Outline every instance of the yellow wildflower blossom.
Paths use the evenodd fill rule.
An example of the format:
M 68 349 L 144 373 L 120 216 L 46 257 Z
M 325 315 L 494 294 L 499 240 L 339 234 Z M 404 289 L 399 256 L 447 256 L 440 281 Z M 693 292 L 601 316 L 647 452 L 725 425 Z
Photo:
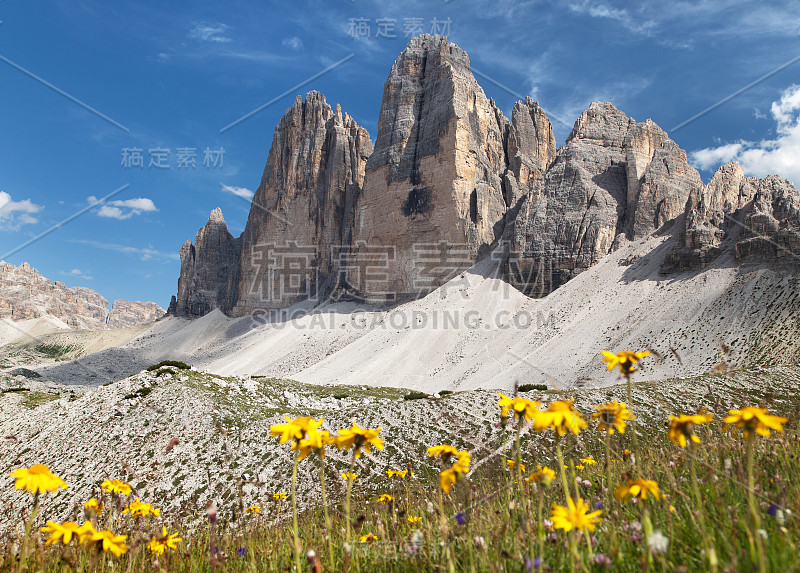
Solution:
M 353 449 L 356 458 L 360 458 L 362 448 L 368 455 L 371 450 L 371 446 L 375 446 L 379 450 L 383 450 L 383 440 L 377 436 L 381 430 L 380 426 L 377 430 L 362 428 L 355 424 L 350 428 L 340 429 L 336 438 L 336 446 L 340 449 L 348 450 Z
M 570 496 L 566 499 L 568 504 L 566 508 L 553 503 L 550 519 L 553 523 L 554 529 L 562 529 L 567 532 L 575 529 L 592 532 L 595 528 L 595 524 L 602 520 L 601 515 L 603 511 L 599 510 L 592 512 L 588 512 L 589 508 L 583 499 L 579 498 L 576 504 Z
M 541 432 L 547 429 L 553 429 L 560 436 L 564 435 L 568 430 L 577 435 L 582 429 L 587 427 L 587 423 L 582 414 L 574 408 L 574 402 L 570 400 L 553 401 L 545 411 L 541 412 L 534 418 L 533 425 L 535 430 Z
M 46 465 L 42 464 L 37 464 L 27 468 L 18 468 L 9 474 L 16 479 L 15 486 L 16 489 L 24 489 L 29 492 L 35 494 L 47 491 L 56 491 L 60 488 L 68 489 L 68 485 L 59 477 L 52 473 Z
M 625 499 L 634 497 L 645 500 L 651 495 L 657 500 L 660 499 L 658 485 L 656 481 L 641 479 L 629 480 L 627 484 L 618 486 L 615 491 L 615 498 L 621 501 Z
M 713 415 L 705 412 L 705 410 L 701 410 L 697 414 L 691 415 L 669 416 L 670 426 L 668 432 L 668 437 L 672 442 L 680 447 L 685 448 L 687 444 L 687 438 L 696 443 L 700 443 L 700 439 L 694 434 L 694 428 L 698 425 L 713 421 Z
M 615 354 L 602 350 L 603 360 L 607 365 L 609 371 L 613 370 L 615 367 L 619 367 L 620 373 L 627 376 L 636 372 L 636 367 L 641 359 L 649 355 L 649 351 L 636 352 L 630 351 L 623 351 Z
M 148 544 L 148 548 L 152 554 L 159 556 L 163 555 L 167 549 L 176 550 L 178 542 L 182 541 L 182 538 L 178 537 L 178 533 L 169 534 L 166 527 L 162 525 L 162 534 L 159 536 L 153 536 Z
M 726 429 L 733 427 L 743 430 L 744 438 L 749 439 L 752 432 L 765 437 L 770 436 L 770 430 L 784 432 L 782 424 L 788 422 L 787 418 L 777 416 L 768 414 L 768 410 L 756 407 L 747 407 L 740 410 L 729 410 L 730 415 L 725 417 L 723 421 L 727 424 Z
M 624 433 L 627 421 L 635 420 L 636 418 L 628 409 L 625 403 L 620 403 L 615 400 L 605 404 L 592 406 L 597 411 L 592 414 L 592 418 L 597 419 L 598 423 L 597 431 L 601 432 L 608 431 L 609 434 L 613 434 L 615 429 L 620 433 Z
M 120 480 L 116 479 L 112 480 L 106 479 L 102 482 L 101 487 L 104 492 L 108 493 L 124 495 L 130 495 L 132 489 L 130 485 L 125 483 Z

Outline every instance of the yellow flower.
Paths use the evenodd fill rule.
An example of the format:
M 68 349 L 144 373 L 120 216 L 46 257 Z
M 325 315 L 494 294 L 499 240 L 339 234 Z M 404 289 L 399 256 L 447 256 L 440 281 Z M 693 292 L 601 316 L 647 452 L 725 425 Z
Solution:
M 331 437 L 328 431 L 324 430 L 317 430 L 314 428 L 306 433 L 306 437 L 292 443 L 292 450 L 299 450 L 300 452 L 298 460 L 302 460 L 313 452 L 317 452 L 323 459 L 325 456 L 324 445 L 336 443 Z M 321 425 L 322 419 L 318 421 Z M 313 420 L 311 422 L 317 422 Z
M 130 495 L 132 490 L 131 486 L 117 479 L 112 480 L 106 479 L 102 482 L 101 487 L 104 492 L 108 493 L 126 495 Z
M 260 505 L 254 505 L 252 506 L 247 507 L 244 509 L 244 513 L 253 513 L 258 514 L 262 511 Z
M 408 523 L 413 525 L 414 524 L 420 523 L 422 520 L 422 518 L 417 516 L 410 516 L 406 518 Z
M 583 499 L 579 498 L 576 504 L 570 496 L 567 499 L 568 506 L 564 507 L 553 503 L 550 519 L 553 523 L 553 527 L 557 529 L 562 529 L 569 533 L 573 528 L 583 531 L 594 531 L 596 522 L 602 521 L 601 515 L 603 511 L 599 510 L 593 512 L 589 512 L 588 507 Z
M 66 522 L 61 524 L 51 521 L 47 521 L 46 526 L 39 528 L 41 532 L 51 534 L 45 544 L 48 546 L 54 543 L 61 541 L 64 545 L 68 545 L 74 536 L 77 543 L 81 543 L 80 537 L 81 535 L 81 527 L 74 522 Z
M 343 472 L 341 475 L 342 479 L 346 480 L 344 481 L 351 480 L 356 480 L 358 476 L 354 473 L 350 472 Z
M 512 460 L 507 460 L 506 462 L 508 467 L 512 469 L 516 467 L 516 461 Z M 520 470 L 521 472 L 525 472 L 525 465 L 521 463 L 520 464 Z
M 501 409 L 501 416 L 504 418 L 508 417 L 509 411 L 513 410 L 516 418 L 524 418 L 530 421 L 539 412 L 538 407 L 542 405 L 538 402 L 519 397 L 510 398 L 502 393 L 498 393 L 501 398 L 498 403 Z
M 583 465 L 579 464 L 575 466 L 577 470 L 582 470 L 586 468 Z
M 298 417 L 293 420 L 286 416 L 283 417 L 288 421 L 284 424 L 278 424 L 270 426 L 270 431 L 273 436 L 280 437 L 279 443 L 282 444 L 290 440 L 298 442 L 306 436 L 314 447 L 321 447 L 321 438 L 316 429 L 322 424 L 323 420 L 314 420 L 308 417 Z
M 387 474 L 389 478 L 395 477 L 404 478 L 408 475 L 409 471 L 410 470 L 396 470 L 388 469 Z M 413 472 L 411 472 L 412 474 L 413 476 Z
M 283 500 L 287 499 L 287 494 L 284 492 L 277 492 L 271 495 L 274 500 Z
M 749 439 L 752 432 L 765 437 L 770 436 L 770 429 L 783 432 L 783 424 L 789 421 L 785 418 L 769 414 L 767 409 L 755 407 L 747 407 L 740 410 L 731 409 L 723 421 L 727 424 L 726 429 L 733 427 L 743 430 L 744 438 Z
M 118 557 L 127 552 L 128 548 L 124 542 L 128 536 L 124 535 L 115 536 L 110 530 L 103 530 L 101 531 L 95 531 L 87 541 L 98 544 L 103 551 L 108 551 Z
M 591 456 L 589 457 L 580 459 L 581 463 L 587 466 L 596 465 L 597 463 Z
M 460 452 L 452 446 L 448 445 L 440 445 L 427 448 L 428 457 L 438 457 L 444 460 L 446 459 L 446 456 L 458 456 Z
M 705 412 L 705 410 L 700 410 L 698 414 L 692 415 L 669 416 L 670 426 L 668 432 L 668 437 L 672 442 L 680 447 L 685 448 L 687 444 L 687 438 L 696 443 L 700 443 L 700 439 L 694 434 L 694 427 L 698 425 L 713 421 L 713 415 Z
M 162 532 L 161 536 L 153 536 L 148 544 L 148 548 L 152 554 L 159 556 L 163 555 L 167 549 L 176 550 L 178 541 L 179 543 L 183 539 L 178 537 L 178 533 L 168 534 L 166 527 L 162 526 Z
M 367 455 L 370 453 L 371 446 L 375 446 L 379 450 L 383 450 L 383 440 L 377 436 L 381 430 L 380 427 L 376 430 L 362 428 L 355 424 L 350 428 L 340 429 L 336 438 L 336 445 L 339 449 L 354 450 L 356 458 L 360 458 L 362 446 Z
M 649 355 L 649 351 L 638 352 L 628 351 L 623 351 L 615 354 L 602 350 L 603 360 L 607 365 L 609 372 L 618 366 L 621 374 L 626 375 L 634 374 L 637 370 L 636 367 L 641 359 Z
M 453 486 L 464 477 L 465 474 L 469 472 L 469 466 L 471 462 L 471 455 L 466 451 L 459 451 L 451 446 L 445 445 L 431 447 L 427 449 L 429 457 L 439 457 L 444 465 L 452 456 L 456 456 L 456 460 L 451 468 L 440 471 L 440 486 L 444 493 L 449 494 Z
M 394 497 L 388 494 L 383 494 L 377 499 L 377 503 L 387 503 L 387 504 L 392 502 L 396 500 L 395 499 Z
M 378 539 L 379 538 L 371 533 L 368 533 L 368 534 L 360 536 L 359 540 L 362 544 L 370 542 L 377 541 Z
M 94 498 L 90 498 L 84 505 L 84 509 L 87 514 L 93 514 L 98 515 L 102 514 L 104 508 L 103 504 Z
M 68 486 L 61 478 L 53 474 L 45 464 L 37 464 L 27 468 L 18 468 L 9 474 L 16 479 L 15 489 L 24 489 L 33 494 L 42 493 L 46 491 L 56 491 L 60 488 L 66 489 Z
M 149 503 L 140 502 L 138 496 L 135 501 L 125 506 L 122 513 L 130 513 L 134 518 L 145 517 L 149 515 L 160 516 L 160 509 L 155 508 Z
M 568 430 L 577 435 L 581 429 L 587 427 L 587 423 L 581 413 L 574 408 L 574 402 L 571 400 L 553 401 L 545 411 L 541 412 L 534 418 L 533 425 L 535 430 L 541 432 L 549 428 L 555 430 L 559 436 L 564 435 Z
M 538 466 L 538 471 L 530 475 L 526 480 L 532 482 L 541 483 L 548 487 L 555 478 L 555 471 L 547 467 Z
M 629 480 L 627 484 L 618 486 L 615 491 L 615 498 L 620 501 L 628 497 L 636 497 L 645 500 L 651 495 L 657 500 L 660 499 L 658 485 L 656 481 L 641 479 Z
M 593 413 L 592 417 L 598 420 L 598 424 L 597 431 L 602 432 L 607 430 L 612 435 L 616 429 L 620 433 L 624 433 L 626 426 L 626 422 L 637 418 L 627 409 L 626 403 L 620 403 L 615 400 L 606 404 L 596 405 L 592 406 L 597 412 Z

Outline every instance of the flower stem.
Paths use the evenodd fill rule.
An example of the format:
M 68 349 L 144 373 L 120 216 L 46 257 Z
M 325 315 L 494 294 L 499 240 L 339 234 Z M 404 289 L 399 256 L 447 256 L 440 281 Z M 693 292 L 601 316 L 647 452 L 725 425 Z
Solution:
M 328 542 L 328 550 L 331 569 L 333 569 L 334 558 L 332 540 L 332 529 L 327 503 L 325 481 L 325 473 L 324 458 L 322 454 L 320 456 L 320 479 L 322 500 L 324 511 L 326 534 Z
M 695 462 L 693 453 L 687 450 L 687 454 L 689 458 L 691 478 L 692 482 L 696 508 L 701 530 L 706 547 L 706 556 L 709 561 L 709 565 L 712 572 L 716 571 L 717 561 L 715 549 L 712 541 L 708 534 L 705 519 L 705 509 L 700 490 L 695 466 Z
M 448 565 L 448 573 L 455 573 L 455 568 L 452 553 L 452 548 L 450 545 L 450 539 L 448 521 L 444 510 L 443 495 L 440 488 L 438 496 L 440 520 L 440 526 L 442 535 L 445 537 L 445 543 Z
M 291 494 L 292 498 L 293 516 L 293 525 L 294 547 L 295 563 L 297 573 L 301 572 L 301 563 L 300 554 L 301 550 L 298 523 L 298 516 L 296 498 L 296 490 L 298 469 L 299 455 L 300 451 L 298 447 L 293 464 L 292 485 Z
M 556 447 L 557 455 L 564 494 L 566 498 L 567 507 L 569 508 L 570 497 L 570 488 L 566 476 L 565 465 L 564 463 L 560 437 L 556 437 Z M 575 573 L 576 569 L 576 563 L 578 560 L 577 551 L 573 535 L 568 535 L 569 540 L 570 550 L 572 556 L 571 565 L 571 570 Z
M 633 464 L 635 470 L 636 468 L 639 454 L 638 447 L 638 440 L 636 428 L 636 423 L 635 418 L 630 420 L 631 431 L 633 439 Z M 627 384 L 627 396 L 628 402 L 627 406 L 630 411 L 633 412 L 632 385 L 632 381 L 630 373 L 626 373 L 625 376 Z
M 347 484 L 345 506 L 346 534 L 346 541 L 349 551 L 351 540 L 351 530 L 352 526 L 351 521 L 351 493 L 353 482 L 352 477 L 348 477 Z M 353 457 L 352 456 L 348 471 L 348 475 L 351 476 L 355 465 L 355 457 L 357 450 L 354 450 Z
M 766 571 L 766 564 L 762 539 L 760 538 L 759 533 L 761 526 L 761 521 L 757 501 L 755 495 L 755 486 L 753 466 L 753 456 L 755 436 L 753 432 L 750 432 L 746 444 L 747 469 L 748 477 L 748 497 L 749 505 L 754 531 L 754 537 L 759 563 L 759 571 Z
M 33 523 L 39 513 L 40 508 L 39 505 L 39 494 L 38 492 L 34 494 L 34 506 L 28 520 L 26 521 L 25 526 L 24 536 L 20 553 L 19 572 L 27 570 L 27 552 L 30 539 L 30 535 Z

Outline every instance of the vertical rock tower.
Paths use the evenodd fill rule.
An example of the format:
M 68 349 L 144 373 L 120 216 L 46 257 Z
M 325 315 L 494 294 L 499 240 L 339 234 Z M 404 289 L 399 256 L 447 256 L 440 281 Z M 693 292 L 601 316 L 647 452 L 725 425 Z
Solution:
M 467 268 L 501 236 L 510 203 L 542 172 L 555 152 L 555 141 L 549 121 L 536 103 L 529 100 L 515 105 L 514 124 L 509 123 L 492 101 L 488 99 L 470 71 L 469 55 L 443 37 L 425 35 L 413 38 L 393 66 L 384 86 L 375 150 L 367 162 L 364 188 L 357 206 L 352 248 L 357 255 L 365 249 L 391 249 L 385 290 L 401 295 L 417 295 L 450 279 L 453 274 Z

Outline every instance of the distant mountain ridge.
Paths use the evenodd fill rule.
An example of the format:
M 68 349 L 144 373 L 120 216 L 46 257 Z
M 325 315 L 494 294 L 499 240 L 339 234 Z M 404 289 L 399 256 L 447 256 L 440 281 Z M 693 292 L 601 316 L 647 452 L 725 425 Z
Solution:
M 163 316 L 166 311 L 156 303 L 131 301 L 120 299 L 114 301 L 110 311 L 108 307 L 108 300 L 95 291 L 85 287 L 68 287 L 62 282 L 49 280 L 28 264 L 24 263 L 18 267 L 7 263 L 0 263 L 0 319 L 9 319 L 16 321 L 45 317 L 55 317 L 71 328 L 94 330 L 123 328 L 151 322 Z
M 775 175 L 762 179 L 746 177 L 737 163 L 721 167 L 707 186 L 687 160 L 687 154 L 653 121 L 637 122 L 610 103 L 594 103 L 579 116 L 565 144 L 558 149 L 545 111 L 531 98 L 516 102 L 510 121 L 486 95 L 472 74 L 468 54 L 444 37 L 424 35 L 412 39 L 393 65 L 386 81 L 374 147 L 368 133 L 337 105 L 335 112 L 318 91 L 297 98 L 277 125 L 266 166 L 242 237 L 232 237 L 218 208 L 194 239 L 183 244 L 178 291 L 168 311 L 176 316 L 200 317 L 218 308 L 231 317 L 290 306 L 304 298 L 328 300 L 350 295 L 370 300 L 400 301 L 424 296 L 488 255 L 502 260 L 505 280 L 532 297 L 546 296 L 626 243 L 664 232 L 677 237 L 660 271 L 666 276 L 701 270 L 725 253 L 733 253 L 737 264 L 748 260 L 797 262 L 800 249 L 800 193 L 789 181 Z

